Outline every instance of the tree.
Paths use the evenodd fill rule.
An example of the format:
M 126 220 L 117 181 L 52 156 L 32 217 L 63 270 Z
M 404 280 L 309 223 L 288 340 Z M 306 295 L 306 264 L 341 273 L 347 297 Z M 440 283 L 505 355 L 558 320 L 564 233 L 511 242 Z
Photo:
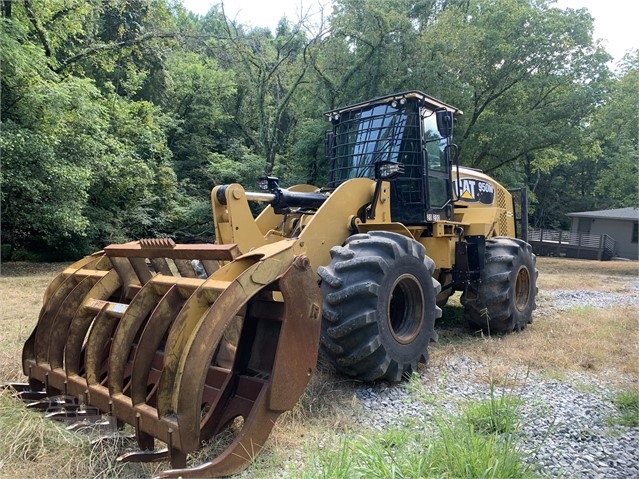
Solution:
M 601 98 L 605 81 L 610 74 L 604 64 L 610 57 L 592 41 L 592 19 L 585 10 L 565 11 L 548 7 L 545 2 L 535 3 L 522 0 L 481 0 L 444 10 L 431 27 L 423 33 L 422 41 L 433 53 L 425 66 L 428 78 L 440 78 L 440 89 L 444 97 L 464 110 L 465 114 L 459 122 L 456 139 L 459 144 L 462 162 L 495 175 L 518 169 L 523 174 L 526 161 L 532 161 L 533 169 L 547 167 L 548 162 L 561 161 L 561 155 L 555 154 L 558 149 L 570 154 L 571 145 L 580 145 L 580 123 L 589 116 Z
M 74 249 L 70 243 L 87 232 L 88 221 L 81 211 L 87 198 L 91 174 L 91 164 L 88 160 L 96 155 L 98 147 L 94 137 L 102 122 L 102 112 L 95 100 L 99 94 L 90 81 L 72 78 L 61 79 L 47 67 L 46 53 L 29 42 L 25 26 L 14 18 L 18 16 L 13 14 L 12 19 L 4 19 L 1 24 L 0 37 L 0 61 L 3 65 L 2 86 L 2 128 L 0 132 L 0 148 L 2 152 L 2 167 L 0 178 L 2 184 L 1 203 L 3 256 L 10 258 L 18 247 L 46 249 L 45 254 Z
M 318 80 L 318 96 L 323 99 L 323 109 L 329 110 L 348 103 L 352 103 L 406 88 L 411 83 L 412 71 L 408 62 L 417 55 L 415 42 L 417 34 L 409 13 L 414 2 L 408 2 L 404 0 L 340 0 L 334 3 L 334 12 L 330 19 L 330 34 L 322 39 L 322 47 L 311 51 L 312 64 Z
M 247 29 L 230 21 L 225 22 L 226 39 L 222 43 L 210 44 L 220 58 L 221 65 L 233 68 L 236 74 L 237 91 L 227 106 L 227 111 L 231 116 L 233 125 L 240 131 L 247 145 L 263 156 L 266 161 L 264 174 L 270 174 L 273 170 L 278 156 L 284 152 L 291 132 L 297 123 L 297 113 L 291 105 L 300 87 L 306 80 L 308 65 L 306 59 L 309 51 L 317 41 L 317 37 L 307 38 L 302 28 L 302 22 L 291 27 L 286 19 L 281 19 L 274 36 L 268 29 Z
M 58 22 L 79 25 L 86 21 L 86 9 L 78 3 L 36 5 L 25 1 L 24 9 L 14 8 L 10 19 L 3 18 L 0 31 L 1 59 L 4 70 L 1 81 L 3 98 L 0 143 L 3 152 L 2 177 L 2 232 L 3 256 L 10 258 L 18 251 L 28 251 L 42 258 L 55 259 L 78 256 L 110 241 L 162 234 L 171 218 L 175 200 L 176 184 L 162 123 L 165 116 L 148 102 L 134 100 L 100 91 L 93 80 L 66 72 L 57 73 L 60 38 L 53 34 L 59 26 Z
M 639 114 L 637 110 L 639 103 L 639 49 L 633 53 L 626 55 L 619 78 L 613 83 L 609 100 L 601 106 L 592 127 L 603 138 L 601 155 L 597 159 L 600 173 L 595 184 L 594 192 L 601 200 L 601 208 L 632 206 L 639 206 Z
M 606 83 L 606 87 L 594 111 L 580 126 L 581 144 L 573 149 L 568 158 L 564 151 L 562 162 L 550 162 L 551 166 L 545 169 L 537 169 L 535 185 L 537 204 L 532 220 L 535 227 L 566 228 L 570 225 L 565 213 L 639 205 L 638 185 L 639 143 L 639 118 L 636 110 L 639 88 L 639 72 L 636 52 L 634 57 L 629 55 L 623 68 L 617 78 L 610 78 Z
M 227 149 L 229 140 L 224 128 L 230 118 L 222 108 L 236 90 L 231 72 L 221 70 L 214 59 L 195 53 L 180 52 L 168 58 L 166 66 L 168 78 L 166 95 L 167 99 L 163 104 L 165 110 L 172 116 L 172 123 L 168 133 L 168 144 L 173 153 L 173 163 L 178 179 L 185 184 L 187 194 L 206 196 L 212 186 L 209 164 L 211 155 L 221 153 Z

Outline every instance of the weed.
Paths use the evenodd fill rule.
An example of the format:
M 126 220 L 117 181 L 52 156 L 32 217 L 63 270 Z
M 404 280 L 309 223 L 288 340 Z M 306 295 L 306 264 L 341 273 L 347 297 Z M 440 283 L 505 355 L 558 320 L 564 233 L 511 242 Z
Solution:
M 492 386 L 489 399 L 474 403 L 468 405 L 464 411 L 463 416 L 464 421 L 472 427 L 476 432 L 486 434 L 510 434 L 514 432 L 519 428 L 518 411 L 521 404 L 520 398 L 502 394 L 500 397 L 496 397 Z
M 627 390 L 618 393 L 614 396 L 613 401 L 619 412 L 620 416 L 611 422 L 624 426 L 633 427 L 639 426 L 639 390 Z
M 310 462 L 299 473 L 299 479 L 350 479 L 353 475 L 352 467 L 353 463 L 352 445 L 350 441 L 344 438 L 339 438 L 336 448 L 330 448 L 320 453 L 316 450 L 308 451 L 311 458 Z
M 405 387 L 411 394 L 416 399 L 425 404 L 431 405 L 435 405 L 439 403 L 438 395 L 430 391 L 422 381 L 419 373 L 413 372 L 408 378 L 406 382 Z
M 455 478 L 525 478 L 534 476 L 531 466 L 524 462 L 523 455 L 514 439 L 514 435 L 485 434 L 477 431 L 473 425 L 463 421 L 441 422 L 439 426 L 441 438 L 433 443 L 430 453 L 433 457 L 431 475 L 435 476 Z
M 525 463 L 514 433 L 518 425 L 518 409 L 520 400 L 503 392 L 499 397 L 493 389 L 488 400 L 466 404 L 457 417 L 441 416 L 435 422 L 437 427 L 432 430 L 414 421 L 406 421 L 400 425 L 379 431 L 347 436 L 341 439 L 336 448 L 310 451 L 311 459 L 302 476 L 306 479 L 332 477 L 367 478 L 378 478 L 383 479 L 429 477 L 454 478 L 495 478 L 499 477 L 520 478 L 533 477 L 534 472 L 531 465 Z M 411 384 L 417 389 L 417 379 L 413 376 Z M 328 477 L 327 471 L 334 471 Z

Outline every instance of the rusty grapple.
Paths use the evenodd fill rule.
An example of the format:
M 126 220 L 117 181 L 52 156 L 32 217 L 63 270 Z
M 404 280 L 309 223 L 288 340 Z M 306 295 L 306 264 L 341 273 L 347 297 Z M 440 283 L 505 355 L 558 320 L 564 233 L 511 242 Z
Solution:
M 21 396 L 36 406 L 56 404 L 62 417 L 78 420 L 91 409 L 92 417 L 106 415 L 133 426 L 140 451 L 124 454 L 120 460 L 137 462 L 169 459 L 172 469 L 160 473 L 158 477 L 212 477 L 233 474 L 245 468 L 263 446 L 278 416 L 295 405 L 316 367 L 321 313 L 321 300 L 316 278 L 296 241 L 279 242 L 240 256 L 236 245 L 178 245 L 164 238 L 111 246 L 66 268 L 48 287 L 37 325 L 25 345 L 22 359 L 24 372 L 29 378 L 29 385 L 13 385 Z M 187 454 L 196 450 L 238 418 L 244 419 L 233 441 L 216 459 L 186 470 Z M 165 449 L 154 450 L 155 438 L 167 444 Z M 302 287 L 308 295 L 297 294 Z

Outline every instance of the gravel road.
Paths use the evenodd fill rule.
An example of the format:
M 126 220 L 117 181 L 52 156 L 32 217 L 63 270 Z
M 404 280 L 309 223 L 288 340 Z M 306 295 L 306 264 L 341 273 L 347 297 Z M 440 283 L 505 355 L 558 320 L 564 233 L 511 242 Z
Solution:
M 548 477 L 583 478 L 622 478 L 639 477 L 639 428 L 634 428 L 609 425 L 609 419 L 618 414 L 611 400 L 611 391 L 605 382 L 584 374 L 571 374 L 563 381 L 550 380 L 535 373 L 520 371 L 521 385 L 505 392 L 523 400 L 519 433 L 524 454 L 530 463 L 539 466 L 541 474 Z M 366 387 L 355 392 L 365 411 L 359 418 L 372 427 L 380 430 L 393 425 L 400 425 L 406 417 L 430 423 L 434 417 L 441 417 L 442 410 L 454 414 L 460 403 L 470 399 L 481 400 L 490 396 L 489 386 L 474 379 L 487 372 L 487 366 L 463 356 L 452 357 L 447 363 L 423 371 L 421 379 L 426 394 L 433 394 L 428 402 L 417 401 L 405 387 Z M 495 392 L 499 398 L 502 393 L 501 389 Z
M 522 447 L 529 463 L 538 465 L 540 474 L 549 477 L 581 478 L 586 479 L 639 477 L 639 427 L 611 426 L 609 420 L 619 413 L 611 401 L 614 391 L 606 380 L 582 373 L 566 374 L 566 379 L 561 381 L 553 380 L 534 372 L 513 371 L 522 381 L 507 393 L 523 399 L 520 431 Z M 421 379 L 426 395 L 433 395 L 430 401 L 419 401 L 403 386 L 367 386 L 357 390 L 356 395 L 365 411 L 357 418 L 376 429 L 402 424 L 403 418 L 414 418 L 428 423 L 430 418 L 441 416 L 443 410 L 453 413 L 465 399 L 487 399 L 490 394 L 489 386 L 476 379 L 488 374 L 488 366 L 463 356 L 453 356 L 444 364 L 429 367 L 422 374 Z M 627 294 L 604 293 L 593 291 L 563 291 L 547 292 L 543 308 L 560 311 L 577 306 L 605 307 L 623 304 L 639 304 L 639 281 L 631 280 Z M 621 378 L 617 376 L 614 381 L 637 386 L 637 377 Z
M 554 309 L 559 311 L 566 310 L 576 307 L 581 307 L 588 306 L 600 308 L 615 306 L 623 304 L 635 305 L 639 304 L 639 280 L 629 280 L 625 289 L 625 294 L 596 291 L 578 290 L 558 290 L 544 293 L 550 297 L 554 304 Z

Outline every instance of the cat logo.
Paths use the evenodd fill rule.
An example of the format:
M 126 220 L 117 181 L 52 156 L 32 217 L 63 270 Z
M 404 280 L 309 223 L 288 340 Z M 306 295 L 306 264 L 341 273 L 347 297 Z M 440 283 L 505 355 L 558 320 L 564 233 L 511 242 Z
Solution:
M 474 197 L 472 193 L 470 188 L 464 190 L 461 196 L 462 199 L 473 200 L 474 200 Z
M 493 185 L 487 182 L 470 178 L 463 178 L 453 182 L 454 188 L 458 195 L 458 199 L 467 202 L 480 202 L 484 204 L 492 204 L 494 199 L 494 189 Z

